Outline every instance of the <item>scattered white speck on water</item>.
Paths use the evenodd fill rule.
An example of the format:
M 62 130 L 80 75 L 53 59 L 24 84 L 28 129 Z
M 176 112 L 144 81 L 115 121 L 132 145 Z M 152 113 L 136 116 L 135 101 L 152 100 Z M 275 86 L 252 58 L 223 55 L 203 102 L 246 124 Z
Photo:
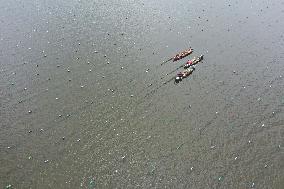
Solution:
M 57 97 L 54 99 L 58 100 L 60 98 Z
M 27 90 L 27 88 L 24 88 L 24 90 Z
M 7 149 L 10 149 L 12 147 L 8 146 Z
M 83 85 L 79 86 L 82 88 L 85 86 Z
M 263 127 L 266 125 L 264 124 L 260 125 Z
M 251 184 L 251 188 L 254 188 L 255 187 L 255 183 L 254 182 Z
M 220 112 L 216 111 L 216 115 L 217 114 Z
M 98 51 L 94 51 L 94 53 L 98 53 Z
M 214 145 L 209 148 L 213 149 L 215 148 L 215 145 Z
M 45 131 L 43 130 L 45 129 L 40 129 L 41 132 Z
M 49 161 L 50 160 L 45 160 L 44 163 L 48 163 Z
M 261 99 L 262 98 L 258 98 L 257 101 L 260 101 Z
M 264 168 L 267 168 L 268 166 L 269 165 L 265 164 Z
M 50 90 L 48 89 L 47 87 L 46 91 Z
M 190 170 L 193 171 L 193 167 L 191 167 Z
M 251 141 L 251 140 L 249 140 L 248 142 L 250 145 Z
M 28 113 L 32 113 L 32 110 L 29 110 Z
M 67 68 L 67 72 L 70 72 L 69 68 L 68 70 Z
M 80 139 L 77 139 L 77 142 L 80 142 Z
M 135 95 L 130 95 L 130 97 L 133 97 Z
M 91 68 L 89 71 L 90 72 L 92 72 Z
M 271 88 L 272 88 L 272 85 L 268 86 Z
M 237 160 L 239 158 L 237 156 L 233 159 Z
M 115 173 L 118 173 L 118 170 L 115 170 Z
M 121 67 L 121 69 L 124 69 L 124 67 Z
M 57 116 L 62 117 L 62 115 L 60 114 Z

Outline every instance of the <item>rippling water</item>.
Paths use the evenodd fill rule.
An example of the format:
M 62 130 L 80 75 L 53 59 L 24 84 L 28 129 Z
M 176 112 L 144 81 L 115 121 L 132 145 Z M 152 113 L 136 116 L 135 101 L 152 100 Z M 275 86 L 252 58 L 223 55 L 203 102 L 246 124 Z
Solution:
M 233 188 L 284 188 L 284 114 L 283 110 L 284 106 L 284 40 L 283 36 L 284 4 L 283 0 L 267 1 L 249 1 L 223 0 L 219 1 L 121 0 L 101 1 L 79 0 L 73 1 L 61 0 L 39 1 L 27 0 L 1 1 L 0 7 L 0 187 L 17 188 Z M 166 75 L 188 59 L 160 66 L 161 62 L 191 46 L 195 50 L 191 57 L 204 54 L 204 62 L 197 65 L 192 75 L 176 85 L 172 82 L 164 83 L 171 79 L 175 74 Z

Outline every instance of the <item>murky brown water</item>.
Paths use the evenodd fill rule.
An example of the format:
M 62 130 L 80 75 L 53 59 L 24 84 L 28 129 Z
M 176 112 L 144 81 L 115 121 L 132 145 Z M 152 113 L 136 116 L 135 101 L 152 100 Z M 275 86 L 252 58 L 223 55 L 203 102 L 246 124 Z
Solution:
M 128 0 L 92 1 L 86 0 L 77 1 L 58 0 L 44 1 L 20 0 L 8 1 L 0 0 L 0 187 L 21 188 L 201 188 L 284 188 L 284 82 L 284 40 L 283 36 L 284 4 L 283 0 L 267 1 L 210 1 Z M 197 66 L 192 75 L 177 85 L 172 82 L 162 84 L 176 74 L 165 76 L 188 59 L 160 66 L 161 61 L 190 46 L 194 47 L 195 51 L 191 57 L 205 54 L 205 60 Z

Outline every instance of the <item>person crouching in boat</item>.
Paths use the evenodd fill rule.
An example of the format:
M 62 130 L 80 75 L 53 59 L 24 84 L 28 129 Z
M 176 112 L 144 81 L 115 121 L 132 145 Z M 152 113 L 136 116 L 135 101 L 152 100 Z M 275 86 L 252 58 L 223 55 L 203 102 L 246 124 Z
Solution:
M 180 83 L 178 82 L 182 81 L 182 79 L 186 78 L 196 69 L 194 67 L 190 67 L 188 68 L 182 72 L 179 72 L 176 77 L 175 79 L 175 83 Z
M 192 60 L 187 61 L 185 65 L 184 64 L 184 69 L 186 69 L 194 65 L 203 60 L 203 55 L 201 55 L 201 56 L 196 58 L 195 56 Z
M 175 55 L 173 58 L 173 61 L 176 61 L 181 59 L 187 56 L 193 52 L 193 48 L 192 50 L 191 48 L 187 50 Z

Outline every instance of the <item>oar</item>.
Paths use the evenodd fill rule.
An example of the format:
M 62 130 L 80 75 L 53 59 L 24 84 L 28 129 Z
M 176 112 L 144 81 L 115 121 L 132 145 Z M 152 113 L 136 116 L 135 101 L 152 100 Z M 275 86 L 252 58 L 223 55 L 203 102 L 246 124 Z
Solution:
M 172 58 L 171 58 L 167 60 L 162 62 L 161 65 L 162 65 L 174 59 Z
M 177 76 L 173 77 L 163 83 L 149 92 L 144 96 L 147 97 L 155 92 L 165 85 L 167 84 L 176 78 L 176 77 Z

